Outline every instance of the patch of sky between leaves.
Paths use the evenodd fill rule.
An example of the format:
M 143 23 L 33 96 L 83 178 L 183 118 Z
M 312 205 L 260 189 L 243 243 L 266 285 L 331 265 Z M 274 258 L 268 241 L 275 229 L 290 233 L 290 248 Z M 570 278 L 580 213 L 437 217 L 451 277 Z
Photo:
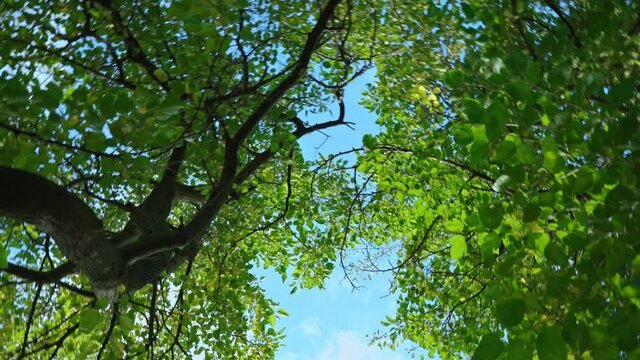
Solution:
M 370 277 L 358 280 L 358 285 L 363 287 L 355 291 L 345 276 L 344 270 L 337 266 L 330 277 L 325 281 L 323 289 L 300 289 L 291 296 L 290 285 L 273 270 L 254 267 L 254 273 L 269 296 L 291 315 L 278 319 L 278 327 L 283 328 L 286 336 L 283 345 L 276 354 L 276 359 L 324 359 L 328 356 L 337 359 L 409 359 L 408 350 L 409 344 L 400 347 L 396 350 L 382 349 L 368 343 L 378 330 L 384 331 L 381 323 L 386 317 L 395 313 L 397 296 L 389 293 L 390 273 L 374 274 Z M 321 133 L 314 133 L 301 139 L 299 143 L 305 160 L 311 161 L 356 148 L 362 147 L 362 136 L 369 134 L 374 135 L 380 132 L 375 115 L 369 112 L 361 103 L 362 98 L 369 85 L 375 83 L 375 69 L 371 69 L 345 87 L 344 98 L 346 110 L 345 121 L 353 123 L 353 129 L 343 126 L 329 129 Z M 314 114 L 309 113 L 308 117 L 301 119 L 311 124 L 322 122 L 335 118 L 338 111 L 338 104 L 336 103 L 325 112 Z M 362 255 L 354 251 L 345 254 L 344 264 L 356 264 L 363 261 Z M 354 154 L 348 154 L 343 158 L 350 162 L 355 161 Z M 397 256 L 388 259 L 390 268 L 397 259 Z

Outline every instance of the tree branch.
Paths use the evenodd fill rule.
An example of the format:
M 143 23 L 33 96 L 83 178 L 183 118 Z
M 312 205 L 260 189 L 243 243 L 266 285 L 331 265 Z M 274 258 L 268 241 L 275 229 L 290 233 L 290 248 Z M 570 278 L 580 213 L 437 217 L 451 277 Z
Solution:
M 544 0 L 547 4 L 568 28 L 572 39 L 574 40 L 574 45 L 578 48 L 582 48 L 582 43 L 575 30 L 558 5 L 552 0 Z
M 283 95 L 300 80 L 307 68 L 313 53 L 329 20 L 332 16 L 340 0 L 330 0 L 321 13 L 315 25 L 309 34 L 299 57 L 296 65 L 291 71 L 264 99 L 242 125 L 238 131 L 226 141 L 224 161 L 220 181 L 205 204 L 199 210 L 193 218 L 186 224 L 184 228 L 178 231 L 150 236 L 142 241 L 138 242 L 126 250 L 125 257 L 132 260 L 140 259 L 151 255 L 185 246 L 195 241 L 199 242 L 205 231 L 220 209 L 229 199 L 238 166 L 238 150 L 243 142 L 253 129 Z M 266 161 L 271 155 L 264 154 L 265 159 L 257 161 L 257 166 Z
M 36 306 L 41 293 L 42 287 L 42 283 L 39 283 L 37 286 L 36 292 L 33 300 L 31 306 L 29 313 L 28 318 L 26 325 L 22 344 L 18 358 L 22 359 L 24 358 L 27 344 L 30 330 L 33 322 L 35 311 Z
M 165 222 L 171 210 L 176 194 L 177 177 L 186 153 L 187 144 L 182 144 L 172 150 L 165 169 L 161 179 L 154 187 L 152 191 L 142 203 L 138 206 L 133 215 L 141 216 L 151 221 L 150 228 L 157 228 L 158 222 Z M 152 229 L 144 229 L 149 231 Z
M 269 93 L 258 107 L 248 118 L 232 138 L 231 147 L 237 149 L 242 141 L 246 138 L 262 118 L 281 97 L 292 87 L 299 81 L 306 71 L 312 55 L 316 49 L 317 45 L 326 26 L 329 20 L 333 15 L 337 6 L 341 0 L 330 0 L 321 13 L 312 31 L 310 32 L 296 64 L 289 75 Z
M 53 269 L 46 271 L 38 271 L 10 263 L 6 269 L 0 269 L 0 271 L 3 271 L 23 279 L 38 283 L 54 283 L 75 272 L 76 268 L 74 264 L 70 262 L 67 262 Z
M 98 297 L 112 297 L 118 285 L 121 269 L 121 261 L 113 246 L 109 243 L 104 233 L 101 221 L 88 206 L 73 194 L 56 184 L 38 175 L 0 165 L 0 215 L 33 225 L 52 236 L 61 251 L 81 272 L 89 277 Z
M 121 156 L 117 154 L 112 154 L 96 151 L 73 145 L 68 144 L 60 141 L 48 139 L 43 137 L 36 133 L 19 129 L 8 124 L 0 122 L 0 127 L 19 135 L 33 138 L 37 142 L 41 142 L 50 145 L 52 145 L 68 149 L 69 150 L 82 152 L 101 157 L 118 158 Z
M 113 331 L 115 327 L 117 321 L 119 317 L 119 312 L 118 303 L 114 303 L 113 306 L 113 311 L 109 325 L 109 326 L 106 333 L 98 353 L 97 355 L 97 359 L 100 360 L 108 342 L 110 339 Z

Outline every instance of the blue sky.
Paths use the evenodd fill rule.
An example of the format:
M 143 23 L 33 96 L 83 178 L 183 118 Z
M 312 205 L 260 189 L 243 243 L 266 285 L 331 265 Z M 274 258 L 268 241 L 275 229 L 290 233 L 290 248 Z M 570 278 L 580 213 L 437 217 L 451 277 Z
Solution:
M 289 286 L 282 283 L 280 276 L 271 271 L 261 271 L 258 275 L 266 277 L 263 284 L 269 296 L 278 302 L 290 315 L 279 320 L 279 326 L 284 327 L 286 336 L 285 345 L 277 354 L 277 359 L 290 360 L 377 360 L 388 359 L 393 360 L 410 359 L 405 349 L 393 351 L 370 346 L 367 336 L 383 328 L 380 321 L 395 312 L 395 297 L 389 294 L 389 283 L 387 275 L 376 275 L 372 280 L 359 282 L 364 288 L 353 291 L 341 270 L 338 266 L 325 285 L 325 290 L 299 290 L 291 296 Z M 326 131 L 328 138 L 321 134 L 317 134 L 304 138 L 301 144 L 305 157 L 311 159 L 320 154 L 334 153 L 360 146 L 363 135 L 377 133 L 379 129 L 375 123 L 376 117 L 359 104 L 362 91 L 366 90 L 366 84 L 374 80 L 374 73 L 370 71 L 350 85 L 345 91 L 346 120 L 355 123 L 354 130 L 342 127 Z M 331 119 L 332 115 L 324 115 L 305 120 L 318 121 Z

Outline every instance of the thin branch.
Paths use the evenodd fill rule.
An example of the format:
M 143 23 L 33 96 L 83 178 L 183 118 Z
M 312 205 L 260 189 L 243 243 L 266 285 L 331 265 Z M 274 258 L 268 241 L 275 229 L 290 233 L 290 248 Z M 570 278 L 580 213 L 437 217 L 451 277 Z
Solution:
M 49 359 L 52 360 L 56 358 L 56 355 L 60 348 L 64 345 L 64 341 L 74 332 L 79 328 L 79 324 L 75 324 L 75 325 L 67 329 L 67 330 L 57 341 L 52 344 L 51 345 L 51 346 L 55 346 L 55 348 L 51 355 Z
M 54 359 L 59 349 L 59 348 L 63 346 L 65 340 L 79 328 L 79 324 L 78 323 L 68 328 L 62 336 L 57 340 L 51 343 L 47 343 L 25 355 L 28 356 L 32 355 L 55 346 L 54 352 L 51 354 L 50 359 Z
M 263 117 L 288 90 L 296 84 L 306 71 L 311 58 L 330 18 L 332 17 L 337 6 L 341 0 L 330 0 L 325 7 L 319 17 L 314 27 L 310 33 L 298 59 L 297 63 L 288 76 L 273 89 L 258 106 L 242 125 L 232 138 L 226 150 L 227 156 L 231 151 L 235 153 L 243 141 Z M 223 169 L 223 178 L 231 179 L 234 175 L 228 172 L 235 172 L 236 164 L 237 160 L 230 163 L 225 162 L 225 166 Z M 231 160 L 236 159 L 237 155 L 234 155 Z
M 574 45 L 578 48 L 582 48 L 582 43 L 570 21 L 569 21 L 560 8 L 553 0 L 545 0 L 545 2 L 554 12 L 561 20 L 567 27 L 569 29 L 570 35 L 574 41 Z
M 185 350 L 180 343 L 179 339 L 182 329 L 182 327 L 185 311 L 181 311 L 178 321 L 178 326 L 175 336 L 167 326 L 167 330 L 172 337 L 173 337 L 173 341 L 169 348 L 167 348 L 159 358 L 163 359 L 171 350 L 172 354 L 176 345 L 186 357 L 188 354 Z M 171 311 L 171 314 L 178 306 L 178 305 L 182 306 L 184 299 L 184 283 L 180 289 L 178 293 L 176 301 Z M 193 265 L 193 261 L 189 261 L 187 267 L 185 271 L 185 278 L 188 278 L 192 270 Z M 166 327 L 166 321 L 162 324 Z
M 158 292 L 158 288 L 157 283 L 154 283 L 150 301 L 149 314 L 147 325 L 148 327 L 148 334 L 147 343 L 145 349 L 149 352 L 150 358 L 153 358 L 153 346 L 155 339 L 156 335 L 154 332 L 154 327 L 156 320 L 156 305 Z
M 486 289 L 487 285 L 485 283 L 480 289 L 480 290 L 469 297 L 461 301 L 452 307 L 447 316 L 443 322 L 443 324 L 447 324 L 451 319 L 455 310 L 460 306 L 463 305 L 476 298 Z
M 352 287 L 354 289 L 358 288 L 353 281 L 347 272 L 346 267 L 344 263 L 344 251 L 350 228 L 350 224 L 356 202 L 358 201 L 362 193 L 375 174 L 373 171 L 365 180 L 361 185 L 360 189 L 357 189 L 357 183 L 356 186 L 355 193 L 353 198 L 348 209 L 347 217 L 345 223 L 343 238 L 341 244 L 339 255 L 340 260 L 340 264 L 343 270 L 346 279 L 348 280 Z M 355 173 L 356 171 L 354 168 L 354 182 L 357 181 Z
M 386 272 L 393 271 L 399 269 L 403 267 L 417 255 L 422 248 L 424 244 L 437 222 L 441 219 L 440 215 L 437 215 L 425 232 L 421 239 L 419 243 L 411 253 L 399 264 L 395 266 L 390 268 L 377 270 L 377 272 Z
M 101 346 L 97 355 L 97 360 L 100 360 L 105 349 L 111 337 L 114 327 L 115 329 L 116 322 L 119 317 L 119 311 L 118 304 L 114 302 L 113 307 L 113 311 L 111 319 L 109 325 L 109 327 L 101 345 Z
M 37 286 L 36 292 L 33 300 L 31 306 L 26 325 L 22 344 L 19 356 L 17 357 L 22 360 L 25 356 L 26 347 L 29 335 L 30 330 L 32 325 L 36 306 L 42 289 L 42 283 L 38 283 Z
M 516 0 L 511 0 L 511 8 L 513 20 L 520 36 L 525 44 L 529 53 L 531 57 L 534 61 L 538 60 L 538 56 L 532 44 L 525 31 L 522 20 L 521 15 L 517 11 Z
M 66 283 L 62 281 L 57 281 L 56 284 L 61 287 L 66 289 L 69 291 L 85 297 L 92 298 L 96 298 L 96 294 L 94 292 L 83 289 L 70 284 Z
M 59 141 L 45 138 L 34 132 L 19 129 L 8 124 L 0 122 L 0 127 L 19 135 L 30 137 L 34 139 L 38 142 L 42 142 L 47 144 L 65 148 L 69 150 L 77 151 L 97 156 L 104 157 L 114 158 L 116 159 L 121 157 L 117 154 L 111 154 L 93 150 L 69 144 Z
M 111 20 L 115 33 L 119 35 L 123 40 L 126 46 L 126 58 L 141 66 L 154 81 L 159 84 L 164 91 L 168 92 L 170 88 L 167 80 L 158 78 L 156 72 L 159 68 L 149 60 L 138 40 L 124 22 L 120 13 L 116 8 L 115 10 L 113 1 L 109 0 L 96 0 L 96 2 L 108 10 L 111 16 Z

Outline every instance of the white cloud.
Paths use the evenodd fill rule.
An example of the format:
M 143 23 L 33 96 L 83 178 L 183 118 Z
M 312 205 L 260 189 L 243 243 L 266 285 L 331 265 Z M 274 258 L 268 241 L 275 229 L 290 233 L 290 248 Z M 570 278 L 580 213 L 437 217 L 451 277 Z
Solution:
M 376 347 L 369 346 L 364 336 L 354 331 L 342 331 L 332 335 L 330 340 L 326 342 L 325 347 L 322 351 L 315 356 L 315 360 L 400 360 L 401 356 L 388 350 L 382 350 Z
M 303 321 L 300 325 L 300 327 L 303 333 L 304 334 L 308 336 L 319 336 L 320 334 L 319 323 L 319 319 L 317 318 L 308 318 Z

